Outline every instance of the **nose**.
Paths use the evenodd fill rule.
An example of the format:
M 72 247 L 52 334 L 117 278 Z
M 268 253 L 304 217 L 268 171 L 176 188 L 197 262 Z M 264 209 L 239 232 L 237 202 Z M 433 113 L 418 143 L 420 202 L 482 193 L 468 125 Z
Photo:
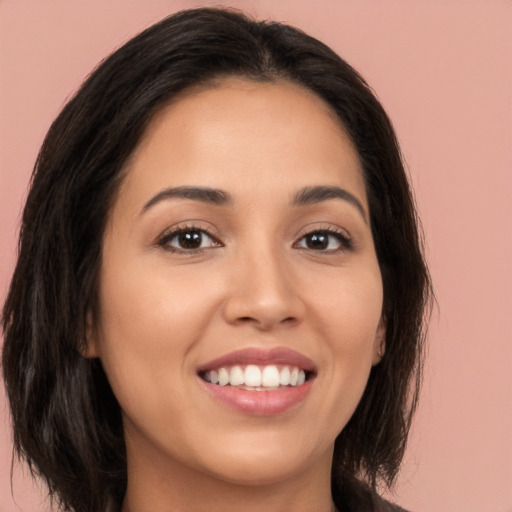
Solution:
M 227 298 L 224 304 L 224 315 L 227 322 L 231 324 L 248 324 L 261 331 L 266 331 L 286 325 L 295 325 L 303 319 L 305 307 L 298 289 L 297 282 L 293 275 L 293 271 L 283 255 L 270 249 L 263 251 L 256 251 L 249 254 L 238 255 L 237 261 L 233 263 L 230 274 L 231 282 Z

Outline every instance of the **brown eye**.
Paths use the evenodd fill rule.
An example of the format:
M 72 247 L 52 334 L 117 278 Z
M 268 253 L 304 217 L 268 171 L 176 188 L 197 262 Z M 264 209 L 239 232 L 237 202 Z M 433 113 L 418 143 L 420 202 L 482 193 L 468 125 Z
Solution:
M 351 244 L 350 240 L 342 234 L 337 232 L 326 230 L 309 232 L 300 239 L 297 245 L 300 248 L 309 249 L 314 251 L 333 252 L 350 248 Z
M 178 234 L 175 238 L 178 246 L 183 249 L 196 249 L 201 247 L 202 243 L 203 236 L 200 231 L 188 231 L 186 232 L 182 232 Z
M 305 237 L 306 245 L 309 249 L 324 250 L 328 248 L 329 244 L 329 235 L 325 233 L 313 233 Z
M 181 228 L 166 235 L 163 239 L 159 241 L 159 245 L 171 251 L 178 252 L 183 252 L 194 251 L 222 245 L 217 241 L 204 230 L 195 228 Z

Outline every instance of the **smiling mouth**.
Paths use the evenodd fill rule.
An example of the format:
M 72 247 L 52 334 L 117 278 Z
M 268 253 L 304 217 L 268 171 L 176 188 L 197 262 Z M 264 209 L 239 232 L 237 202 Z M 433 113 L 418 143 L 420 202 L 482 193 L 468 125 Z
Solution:
M 228 386 L 251 391 L 269 391 L 282 390 L 301 386 L 313 376 L 313 372 L 290 365 L 260 365 L 250 364 L 242 365 L 224 366 L 216 369 L 199 372 L 200 378 L 209 383 L 221 386 Z

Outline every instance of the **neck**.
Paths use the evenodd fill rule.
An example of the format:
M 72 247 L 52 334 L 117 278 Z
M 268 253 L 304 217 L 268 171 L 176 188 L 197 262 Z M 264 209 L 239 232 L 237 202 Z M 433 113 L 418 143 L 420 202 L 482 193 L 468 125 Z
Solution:
M 331 452 L 304 471 L 269 479 L 265 482 L 233 482 L 192 469 L 176 461 L 162 460 L 162 455 L 146 453 L 145 461 L 138 459 L 136 463 L 128 457 L 128 481 L 127 490 L 121 512 L 145 512 L 149 510 L 157 510 L 161 512 L 237 512 L 260 512 L 264 510 L 268 512 L 309 512 L 313 510 L 321 512 L 332 512 L 336 510 L 332 504 L 330 477 L 332 456 Z

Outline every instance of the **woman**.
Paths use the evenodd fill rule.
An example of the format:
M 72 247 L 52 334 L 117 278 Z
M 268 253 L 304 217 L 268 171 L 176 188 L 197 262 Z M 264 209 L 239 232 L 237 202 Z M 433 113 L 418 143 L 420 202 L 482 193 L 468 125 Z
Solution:
M 375 494 L 380 481 L 391 485 L 399 469 L 419 388 L 424 312 L 430 297 L 430 282 L 422 254 L 413 202 L 390 121 L 362 78 L 325 45 L 286 25 L 252 21 L 230 10 L 200 9 L 180 12 L 147 29 L 109 57 L 93 72 L 51 127 L 38 158 L 22 224 L 19 258 L 3 313 L 4 333 L 3 368 L 13 419 L 16 450 L 47 483 L 51 494 L 64 508 L 77 511 L 120 510 L 251 510 L 346 511 L 397 510 Z

